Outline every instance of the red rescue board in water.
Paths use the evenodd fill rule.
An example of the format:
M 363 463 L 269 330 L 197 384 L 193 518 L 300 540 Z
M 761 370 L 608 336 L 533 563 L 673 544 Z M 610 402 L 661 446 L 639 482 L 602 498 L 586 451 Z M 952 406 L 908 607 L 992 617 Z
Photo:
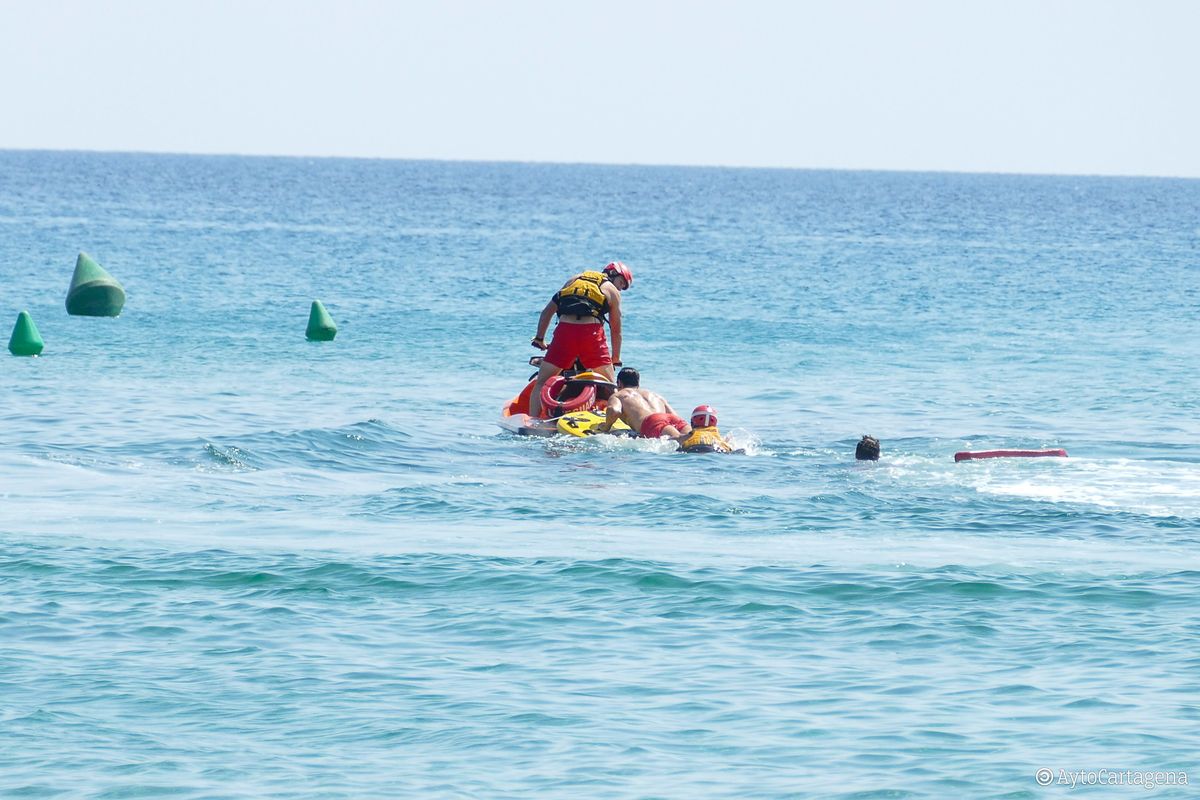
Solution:
M 1063 449 L 1048 449 L 1046 450 L 1002 450 L 980 451 L 964 451 L 956 452 L 954 456 L 955 462 L 978 459 L 1001 458 L 1015 457 L 1020 458 L 1049 457 L 1068 457 L 1067 452 Z

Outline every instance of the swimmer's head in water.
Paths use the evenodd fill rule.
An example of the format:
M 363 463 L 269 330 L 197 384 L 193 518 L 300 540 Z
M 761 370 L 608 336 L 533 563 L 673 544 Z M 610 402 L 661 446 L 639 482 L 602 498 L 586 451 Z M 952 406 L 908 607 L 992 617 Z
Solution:
M 855 455 L 857 460 L 878 460 L 880 456 L 880 442 L 875 438 L 864 434 L 861 440 L 857 443 Z

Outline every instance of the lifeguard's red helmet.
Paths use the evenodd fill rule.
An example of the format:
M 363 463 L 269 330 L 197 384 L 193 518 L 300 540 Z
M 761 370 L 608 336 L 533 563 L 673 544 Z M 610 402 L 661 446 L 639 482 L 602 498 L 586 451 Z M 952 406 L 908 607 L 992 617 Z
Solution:
M 633 281 L 632 271 L 623 262 L 617 261 L 608 263 L 603 269 L 603 272 L 611 278 L 615 275 L 619 275 L 625 279 L 626 284 L 626 288 L 631 288 Z
M 701 405 L 692 410 L 691 421 L 692 427 L 715 427 L 718 423 L 717 415 L 715 409 L 708 405 Z

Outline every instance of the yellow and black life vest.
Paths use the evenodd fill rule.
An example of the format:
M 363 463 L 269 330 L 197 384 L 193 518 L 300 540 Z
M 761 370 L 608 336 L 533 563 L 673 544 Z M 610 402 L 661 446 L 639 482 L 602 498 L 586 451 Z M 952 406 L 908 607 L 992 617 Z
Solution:
M 729 453 L 732 449 L 721 436 L 717 427 L 708 427 L 694 428 L 685 440 L 680 443 L 680 448 L 683 452 L 702 453 L 714 452 Z
M 603 273 L 598 271 L 586 271 L 554 295 L 558 315 L 591 316 L 603 321 L 609 309 L 608 301 L 601 289 L 601 285 L 610 278 Z

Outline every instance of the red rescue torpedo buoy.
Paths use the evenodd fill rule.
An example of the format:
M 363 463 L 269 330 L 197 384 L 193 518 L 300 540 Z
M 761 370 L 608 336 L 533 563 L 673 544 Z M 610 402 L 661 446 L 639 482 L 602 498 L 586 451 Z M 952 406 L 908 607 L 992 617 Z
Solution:
M 980 451 L 964 451 L 956 452 L 954 456 L 955 462 L 968 460 L 1013 457 L 1024 458 L 1047 457 L 1068 457 L 1067 452 L 1063 449 L 1049 449 L 1045 450 L 1002 450 Z
M 555 418 L 574 411 L 589 409 L 594 405 L 597 393 L 594 385 L 585 385 L 577 395 L 566 399 L 560 399 L 560 395 L 566 390 L 568 381 L 561 375 L 555 375 L 547 380 L 542 387 L 541 394 L 542 410 L 541 417 L 546 418 Z

